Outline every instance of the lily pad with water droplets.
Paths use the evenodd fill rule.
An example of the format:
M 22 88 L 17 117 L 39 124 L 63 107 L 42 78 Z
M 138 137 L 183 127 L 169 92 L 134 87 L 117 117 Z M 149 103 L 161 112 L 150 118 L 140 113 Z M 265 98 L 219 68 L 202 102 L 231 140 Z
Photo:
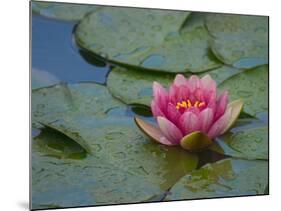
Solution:
M 132 119 L 123 117 L 102 119 L 94 119 L 94 117 L 79 117 L 77 118 L 69 118 L 49 124 L 49 127 L 60 132 L 69 137 L 71 137 L 73 133 L 78 134 L 82 139 L 86 141 L 91 150 L 93 156 L 99 158 L 105 162 L 129 172 L 135 175 L 143 177 L 148 181 L 161 187 L 161 189 L 165 190 L 172 186 L 179 178 L 197 167 L 198 159 L 196 155 L 187 152 L 179 147 L 169 147 L 154 143 L 144 137 L 134 123 Z
M 38 151 L 33 148 L 32 159 L 32 209 L 53 208 L 59 208 L 83 206 L 128 203 L 135 203 L 145 201 L 150 201 L 151 198 L 162 196 L 162 198 L 165 192 L 157 186 L 145 180 L 145 178 L 137 175 L 133 175 L 129 172 L 113 166 L 93 156 L 89 156 L 83 159 L 58 158 L 47 156 Z M 36 141 L 45 141 L 48 139 L 52 139 L 54 137 L 42 136 Z
M 172 83 L 176 75 L 167 73 L 147 72 L 141 72 L 132 68 L 127 70 L 119 68 L 114 68 L 109 74 L 107 82 L 107 86 L 111 94 L 122 101 L 127 104 L 140 104 L 150 106 L 152 98 L 152 85 L 154 81 L 158 82 L 168 89 Z M 202 73 L 198 74 L 201 78 L 206 74 L 210 74 L 213 79 L 217 82 L 217 84 L 221 83 L 225 80 L 232 76 L 242 72 L 242 70 L 226 66 Z M 187 77 L 191 75 L 188 73 L 183 74 Z
M 234 157 L 248 159 L 268 159 L 268 145 L 269 147 L 268 138 L 269 132 L 267 126 L 259 127 L 255 127 L 247 128 L 243 127 L 238 127 L 234 128 L 228 133 L 220 137 L 216 140 L 215 144 L 211 146 L 211 150 L 216 152 Z
M 221 197 L 238 196 L 259 195 L 263 195 L 268 183 L 268 161 L 253 161 L 230 159 L 225 159 L 212 164 L 208 164 L 181 178 L 170 190 L 170 192 L 165 199 L 167 201 L 174 200 L 193 199 L 208 198 Z
M 243 71 L 243 72 L 233 76 L 225 81 L 219 85 L 219 90 L 228 90 L 231 101 L 237 99 L 242 99 L 244 102 L 244 106 L 243 111 L 251 115 L 259 118 L 263 113 L 268 112 L 268 66 L 264 65 L 253 69 Z
M 75 116 L 93 116 L 96 118 L 102 118 L 108 115 L 123 115 L 126 111 L 125 105 L 113 98 L 109 92 L 108 92 L 107 88 L 101 85 L 93 83 L 80 83 L 71 85 L 67 84 L 58 84 L 53 86 L 32 90 L 32 116 L 33 126 L 40 127 L 39 122 L 47 123 L 58 121 L 63 118 Z
M 220 60 L 226 64 L 232 65 L 238 68 L 245 68 L 247 69 L 259 66 L 268 63 L 268 17 L 256 16 L 239 15 L 223 14 L 209 14 L 206 19 L 206 25 L 210 34 L 211 39 L 210 42 L 211 48 L 214 53 Z
M 81 20 L 85 15 L 91 12 L 95 11 L 100 8 L 100 6 L 83 4 L 60 3 L 52 2 L 34 2 L 33 0 L 32 5 L 32 10 L 37 13 L 43 16 L 50 18 L 58 19 L 62 20 L 73 21 Z
M 147 9 L 125 8 L 104 8 L 84 18 L 78 26 L 75 34 L 76 40 L 80 46 L 113 63 L 127 67 L 133 67 L 142 70 L 149 70 L 169 72 L 202 72 L 222 65 L 212 54 L 208 46 L 208 34 L 203 23 L 203 14 L 192 14 L 188 17 L 190 13 L 181 11 L 171 11 Z

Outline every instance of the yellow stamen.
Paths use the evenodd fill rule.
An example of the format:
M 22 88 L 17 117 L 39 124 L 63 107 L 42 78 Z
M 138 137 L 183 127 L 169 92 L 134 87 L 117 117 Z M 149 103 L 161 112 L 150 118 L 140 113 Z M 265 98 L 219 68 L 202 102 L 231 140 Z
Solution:
M 188 108 L 192 107 L 192 105 L 190 101 L 191 100 L 187 100 L 188 106 L 187 104 Z
M 199 107 L 206 105 L 205 104 L 205 102 L 201 102 L 200 104 L 199 102 Z
M 177 102 L 176 109 L 179 110 L 181 108 L 187 108 L 196 107 L 200 107 L 205 105 L 205 102 L 196 101 L 193 106 L 190 100 L 188 100 L 186 101 Z

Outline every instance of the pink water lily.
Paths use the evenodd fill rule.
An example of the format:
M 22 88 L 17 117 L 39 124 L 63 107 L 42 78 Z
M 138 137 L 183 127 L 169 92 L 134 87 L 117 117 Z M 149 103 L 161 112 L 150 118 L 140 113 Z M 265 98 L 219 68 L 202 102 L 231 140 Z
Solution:
M 227 90 L 218 95 L 216 82 L 208 74 L 201 78 L 193 74 L 188 80 L 183 75 L 178 74 L 168 91 L 157 82 L 153 82 L 153 99 L 151 103 L 151 109 L 154 117 L 156 118 L 159 127 L 157 127 L 136 117 L 135 120 L 140 129 L 155 141 L 165 145 L 180 145 L 184 148 L 192 151 L 201 149 L 210 145 L 213 139 L 227 131 L 231 127 L 238 117 L 241 111 L 243 104 L 242 100 L 238 100 L 228 103 L 229 98 Z

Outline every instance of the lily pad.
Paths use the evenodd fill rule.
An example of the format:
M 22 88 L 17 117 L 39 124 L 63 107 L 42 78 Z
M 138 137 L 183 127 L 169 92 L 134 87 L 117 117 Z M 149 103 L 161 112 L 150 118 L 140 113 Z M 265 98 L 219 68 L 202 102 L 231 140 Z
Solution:
M 146 9 L 126 8 L 104 8 L 84 18 L 78 26 L 75 34 L 77 43 L 82 47 L 107 60 L 113 63 L 127 67 L 133 67 L 138 69 L 171 72 L 199 72 L 218 67 L 222 64 L 213 56 L 208 46 L 208 33 L 204 26 L 202 19 L 194 17 L 189 12 Z
M 165 73 L 147 72 L 142 72 L 133 69 L 127 70 L 119 68 L 114 68 L 110 73 L 108 77 L 107 84 L 109 90 L 112 95 L 127 104 L 140 104 L 149 106 L 152 99 L 152 86 L 154 80 L 162 84 L 167 87 L 172 83 L 175 76 L 170 74 Z
M 91 150 L 93 156 L 99 158 L 115 167 L 120 168 L 133 174 L 145 178 L 147 181 L 160 186 L 164 191 L 170 187 L 181 177 L 197 167 L 198 157 L 194 154 L 189 153 L 179 147 L 169 147 L 154 143 L 142 136 L 141 132 L 136 128 L 132 119 L 130 118 L 120 118 L 95 119 L 92 117 L 83 117 L 79 116 L 78 118 L 69 118 L 59 121 L 51 123 L 49 126 L 69 137 L 74 133 L 87 142 L 87 143 Z
M 264 126 L 255 128 L 248 128 L 243 126 L 241 127 L 237 127 L 233 128 L 230 132 L 222 136 L 216 140 L 215 144 L 211 146 L 211 150 L 216 152 L 234 157 L 240 158 L 251 159 L 268 159 L 268 144 L 269 146 L 268 139 L 268 127 Z
M 82 159 L 86 158 L 87 154 L 87 151 L 79 144 L 78 144 L 72 139 L 66 136 L 61 133 L 56 131 L 49 128 L 45 128 L 40 131 L 38 135 L 34 136 L 32 143 L 32 147 L 33 149 L 32 151 L 40 152 L 40 154 L 55 157 L 59 159 L 65 159 L 63 158 L 72 159 Z
M 220 60 L 226 64 L 232 65 L 238 68 L 251 68 L 268 63 L 268 17 L 256 16 L 237 15 L 223 14 L 209 14 L 206 19 L 206 25 L 210 34 L 211 39 L 210 42 L 211 48 L 213 52 Z
M 46 71 L 36 69 L 32 69 L 32 74 L 31 72 L 32 79 L 31 86 L 32 84 L 32 89 L 35 89 L 52 85 L 56 84 L 60 82 L 59 79 L 50 73 Z
M 46 2 L 34 2 L 33 0 L 32 5 L 32 10 L 37 13 L 43 16 L 50 18 L 71 21 L 76 21 L 81 19 L 88 13 L 95 11 L 100 8 L 99 6 L 83 4 L 74 4 L 66 3 Z
M 68 84 L 58 84 L 53 86 L 37 89 L 32 91 L 32 119 L 34 127 L 40 127 L 37 122 L 42 122 L 46 124 L 57 121 L 64 117 L 81 116 L 85 115 L 88 116 L 93 116 L 96 118 L 102 118 L 108 115 L 120 115 L 124 114 L 126 109 L 124 105 L 120 102 L 112 97 L 108 91 L 104 86 L 98 84 L 92 83 L 79 83 L 70 85 Z
M 158 186 L 146 181 L 143 177 L 134 175 L 119 168 L 114 167 L 93 156 L 81 160 L 65 159 L 59 159 L 54 157 L 50 157 L 33 151 L 32 158 L 32 209 L 49 208 L 70 207 L 96 205 L 130 203 L 146 201 L 156 196 L 163 195 L 163 191 Z
M 109 74 L 107 82 L 107 86 L 111 94 L 122 101 L 127 104 L 140 104 L 150 106 L 152 98 L 152 85 L 154 80 L 162 84 L 164 87 L 169 88 L 175 77 L 175 75 L 166 73 L 148 72 L 141 72 L 132 68 L 127 70 L 119 68 L 114 68 Z M 221 83 L 232 76 L 242 72 L 242 70 L 226 66 L 224 66 L 219 68 L 199 74 L 202 78 L 206 74 L 210 74 L 213 79 L 217 82 L 217 84 Z M 183 74 L 187 77 L 191 75 L 188 73 Z
M 229 90 L 230 96 L 231 101 L 237 99 L 242 99 L 244 102 L 244 109 L 243 111 L 253 116 L 257 117 L 262 116 L 264 112 L 268 112 L 268 66 L 264 65 L 253 69 L 243 71 L 243 72 L 233 76 L 225 81 L 219 85 L 219 90 Z
M 264 192 L 268 183 L 268 162 L 264 161 L 253 161 L 230 159 L 225 159 L 212 164 L 208 164 L 197 170 L 183 177 L 171 188 L 170 193 L 165 199 L 167 201 L 171 200 L 192 199 L 237 196 L 260 195 L 264 194 Z

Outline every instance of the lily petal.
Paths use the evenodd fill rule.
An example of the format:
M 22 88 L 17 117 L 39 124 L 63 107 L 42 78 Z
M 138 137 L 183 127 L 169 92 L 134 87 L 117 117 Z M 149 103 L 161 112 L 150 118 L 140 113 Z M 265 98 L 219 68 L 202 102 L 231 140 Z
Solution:
M 162 144 L 167 145 L 175 145 L 166 138 L 158 128 L 153 125 L 149 123 L 144 121 L 141 119 L 137 117 L 134 118 L 137 126 L 149 137 L 153 140 Z
M 153 82 L 153 95 L 155 103 L 156 103 L 163 113 L 164 112 L 165 112 L 168 101 L 168 93 L 165 88 L 161 87 L 163 86 L 157 82 Z
M 177 74 L 174 80 L 174 84 L 177 86 L 186 85 L 187 83 L 187 79 L 181 74 Z
M 194 75 L 192 75 L 188 80 L 188 87 L 191 92 L 194 92 L 199 86 L 200 88 L 200 80 L 198 76 Z
M 209 146 L 213 143 L 212 141 L 206 134 L 199 131 L 195 131 L 195 132 L 189 134 L 185 136 L 181 139 L 180 144 L 182 147 L 183 148 L 190 151 L 199 151 Z
M 186 134 L 191 133 L 191 132 L 196 131 L 200 129 L 200 125 L 198 116 L 194 113 L 190 111 L 186 111 L 186 112 L 182 114 L 179 120 L 179 124 L 185 135 Z
M 230 119 L 227 126 L 226 125 L 225 129 L 221 132 L 224 133 L 231 128 L 236 121 L 240 114 L 242 110 L 243 106 L 243 100 L 239 99 L 238 100 L 232 101 L 232 102 L 228 104 L 227 109 L 232 109 L 232 111 Z
M 208 73 L 207 75 L 206 75 L 200 79 L 201 84 L 201 88 L 203 89 L 206 94 L 207 91 L 207 93 L 211 91 L 212 92 L 216 93 L 216 83 L 211 77 Z
M 164 114 L 159 107 L 155 102 L 156 101 L 152 100 L 151 105 L 151 109 L 152 113 L 155 118 L 158 116 L 166 116 Z
M 174 144 L 179 144 L 180 141 L 183 136 L 182 132 L 179 129 L 176 125 L 167 119 L 163 117 L 157 117 L 157 121 L 160 129 L 161 131 L 168 140 Z
M 216 120 L 222 116 L 225 112 L 227 107 L 228 101 L 228 93 L 229 92 L 225 91 L 219 96 L 219 98 L 217 102 L 216 110 L 215 119 Z
M 222 134 L 225 130 L 229 123 L 230 118 L 231 118 L 232 113 L 232 109 L 230 106 L 223 115 L 212 125 L 208 132 L 208 136 L 213 139 L 214 138 Z
M 167 107 L 167 115 L 168 119 L 172 121 L 174 123 L 178 122 L 179 118 L 180 118 L 181 114 L 172 103 L 169 103 Z
M 200 112 L 199 117 L 199 121 L 201 125 L 200 130 L 206 133 L 207 133 L 212 123 L 213 123 L 214 115 L 213 109 L 209 108 L 208 108 L 204 109 L 204 110 Z

